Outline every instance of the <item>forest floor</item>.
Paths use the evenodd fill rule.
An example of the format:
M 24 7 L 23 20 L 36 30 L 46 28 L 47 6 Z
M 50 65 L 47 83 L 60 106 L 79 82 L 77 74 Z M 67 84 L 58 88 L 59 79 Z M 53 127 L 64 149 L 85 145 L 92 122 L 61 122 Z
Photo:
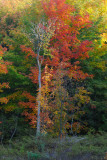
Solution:
M 63 139 L 54 138 L 48 137 L 50 136 L 43 137 L 39 139 L 34 139 L 36 138 L 32 136 L 30 137 L 21 137 L 21 139 L 16 139 L 12 141 L 8 144 L 4 144 L 0 145 L 0 160 L 107 160 L 107 133 L 103 133 L 102 135 L 96 134 L 98 135 L 90 135 L 92 134 L 85 136 L 77 136 L 67 137 Z

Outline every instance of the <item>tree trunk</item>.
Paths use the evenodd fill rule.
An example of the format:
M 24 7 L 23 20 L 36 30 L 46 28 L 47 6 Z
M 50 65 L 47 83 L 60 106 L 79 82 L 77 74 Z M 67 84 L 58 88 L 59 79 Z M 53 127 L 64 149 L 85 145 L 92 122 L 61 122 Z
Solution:
M 37 121 L 37 131 L 36 135 L 39 136 L 40 134 L 40 113 L 41 103 L 39 98 L 38 100 L 38 108 Z M 38 77 L 39 87 L 39 95 L 38 95 L 40 99 L 41 95 L 41 64 L 39 63 L 39 59 L 38 61 L 38 65 L 39 73 Z

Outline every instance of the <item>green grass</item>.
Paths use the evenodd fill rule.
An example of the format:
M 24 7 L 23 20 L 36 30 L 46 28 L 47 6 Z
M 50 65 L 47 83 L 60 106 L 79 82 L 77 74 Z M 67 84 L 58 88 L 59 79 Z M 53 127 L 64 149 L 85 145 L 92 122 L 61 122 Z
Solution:
M 90 154 L 90 156 L 91 154 L 90 159 L 97 160 L 105 159 L 103 158 L 105 157 L 107 150 L 107 133 L 103 133 L 102 135 L 95 135 L 97 136 L 90 135 L 86 136 L 86 140 L 85 138 L 84 140 L 79 142 L 72 145 L 72 152 L 68 153 L 70 156 L 74 157 L 80 154 L 81 155 Z
M 107 133 L 102 133 L 102 135 L 90 135 L 92 134 L 82 137 L 68 137 L 64 139 L 61 141 L 57 138 L 52 138 L 48 136 L 42 137 L 38 140 L 34 138 L 36 137 L 30 136 L 32 137 L 24 136 L 26 137 L 21 137 L 21 139 L 16 139 L 9 144 L 1 145 L 0 146 L 0 160 L 40 160 L 60 160 L 58 159 L 65 160 L 77 160 L 79 159 L 84 160 L 82 159 L 89 160 L 104 160 L 107 150 Z

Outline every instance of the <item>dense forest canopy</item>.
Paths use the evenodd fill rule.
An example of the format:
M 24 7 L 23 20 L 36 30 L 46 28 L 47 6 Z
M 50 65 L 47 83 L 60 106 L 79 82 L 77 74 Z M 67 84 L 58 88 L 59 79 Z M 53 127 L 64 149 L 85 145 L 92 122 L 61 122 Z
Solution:
M 107 100 L 106 68 L 107 66 L 106 62 L 107 54 L 107 26 L 106 22 L 107 18 L 107 2 L 100 0 L 51 0 L 0 0 L 0 134 L 1 142 L 10 139 L 19 135 L 26 135 L 32 132 L 38 136 L 41 133 L 47 133 L 55 137 L 59 136 L 61 137 L 67 134 L 71 135 L 84 134 L 88 133 L 91 129 L 94 132 L 103 131 L 107 131 Z

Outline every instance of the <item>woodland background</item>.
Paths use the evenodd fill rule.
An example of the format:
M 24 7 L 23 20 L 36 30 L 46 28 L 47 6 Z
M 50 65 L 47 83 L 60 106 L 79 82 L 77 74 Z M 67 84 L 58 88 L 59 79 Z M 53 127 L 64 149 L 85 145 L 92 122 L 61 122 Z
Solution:
M 68 136 L 75 136 L 79 135 L 81 136 L 89 134 L 98 134 L 105 135 L 107 130 L 107 95 L 106 88 L 107 90 L 106 76 L 107 72 L 106 68 L 107 64 L 107 22 L 106 24 L 107 16 L 107 2 L 104 0 L 59 0 L 14 0 L 0 0 L 0 137 L 1 145 L 11 144 L 15 140 L 19 139 L 22 137 L 37 137 L 36 141 L 36 146 L 39 142 L 41 149 L 39 151 L 43 149 L 43 145 L 41 145 L 41 141 L 37 140 L 40 135 L 47 136 L 55 139 L 58 137 L 62 138 Z M 32 152 L 30 156 L 36 159 Z M 25 152 L 22 147 L 22 152 Z

